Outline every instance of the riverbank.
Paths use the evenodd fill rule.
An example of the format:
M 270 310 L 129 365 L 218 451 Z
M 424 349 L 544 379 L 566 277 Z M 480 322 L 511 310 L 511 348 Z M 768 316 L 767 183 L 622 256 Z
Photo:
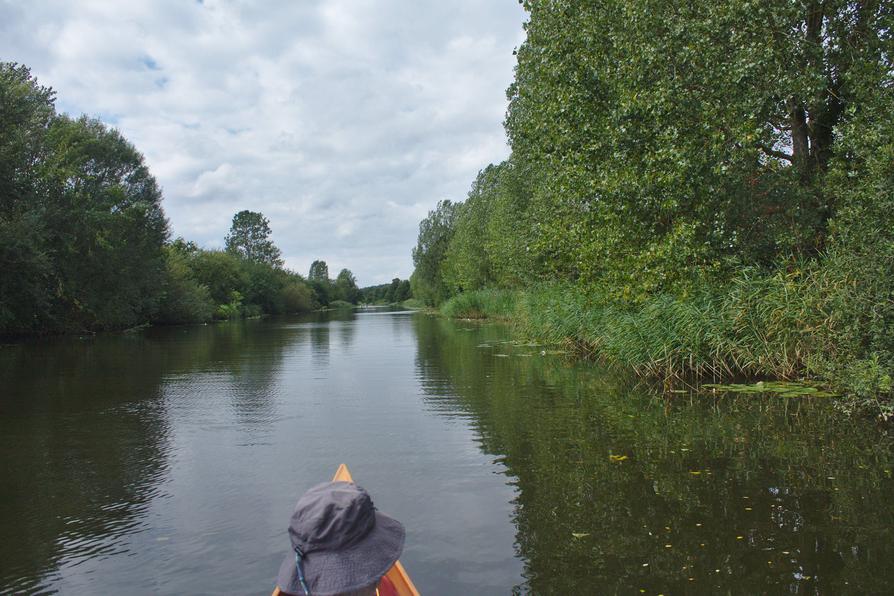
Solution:
M 488 289 L 461 293 L 441 304 L 440 313 L 450 318 L 499 320 L 509 322 L 519 334 L 541 342 L 566 345 L 584 357 L 596 359 L 610 366 L 629 368 L 640 377 L 668 381 L 696 378 L 716 380 L 746 377 L 785 380 L 815 379 L 842 396 L 838 404 L 849 412 L 860 411 L 886 419 L 892 416 L 891 376 L 875 354 L 856 354 L 838 340 L 837 327 L 826 306 L 830 295 L 820 281 L 806 274 L 786 275 L 781 273 L 771 276 L 740 276 L 722 290 L 702 291 L 683 297 L 658 295 L 637 304 L 619 304 L 566 283 L 543 284 L 520 290 Z

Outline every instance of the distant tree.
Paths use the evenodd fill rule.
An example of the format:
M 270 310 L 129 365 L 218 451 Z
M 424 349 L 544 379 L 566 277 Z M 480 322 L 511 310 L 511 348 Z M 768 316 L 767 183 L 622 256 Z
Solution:
M 315 282 L 329 282 L 329 276 L 328 267 L 325 261 L 319 260 L 315 260 L 311 265 L 308 277 L 308 281 Z
M 328 267 L 325 261 L 319 260 L 315 260 L 312 264 L 309 270 L 308 281 L 313 292 L 316 303 L 320 306 L 327 306 L 332 299 L 333 290 L 331 281 L 329 277 Z
M 346 269 L 342 269 L 336 279 L 334 288 L 336 300 L 337 299 L 356 304 L 360 299 L 361 293 L 356 283 L 356 279 L 350 270 Z
M 268 220 L 261 213 L 244 210 L 234 215 L 230 231 L 225 240 L 225 245 L 227 252 L 236 254 L 250 261 L 258 263 L 265 263 L 274 267 L 282 267 L 281 251 L 275 246 L 270 238 L 271 231 Z
M 283 312 L 290 314 L 293 313 L 306 312 L 312 310 L 313 298 L 312 291 L 306 284 L 295 281 L 287 284 L 282 288 L 280 297 L 283 305 Z
M 420 224 L 417 244 L 412 253 L 415 268 L 411 281 L 414 296 L 431 305 L 438 304 L 450 296 L 450 290 L 445 282 L 442 270 L 447 251 L 455 230 L 455 221 L 458 209 L 457 204 L 443 199 Z
M 192 242 L 185 242 L 181 237 L 165 247 L 167 272 L 162 286 L 163 294 L 156 317 L 157 322 L 172 324 L 208 321 L 216 308 L 208 288 L 197 281 L 191 266 L 193 256 L 199 251 Z
M 401 281 L 399 278 L 393 278 L 386 291 L 385 296 L 385 300 L 390 303 L 398 302 L 398 294 Z
M 234 254 L 218 250 L 216 251 L 199 251 L 191 261 L 191 265 L 197 282 L 209 289 L 210 295 L 214 302 L 215 306 L 230 302 L 233 291 L 244 292 L 248 286 L 249 282 L 247 274 L 242 266 L 243 262 Z

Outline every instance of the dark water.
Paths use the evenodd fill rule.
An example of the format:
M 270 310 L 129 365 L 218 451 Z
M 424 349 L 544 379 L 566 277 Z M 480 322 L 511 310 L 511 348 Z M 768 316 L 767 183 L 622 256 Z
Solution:
M 894 572 L 894 447 L 888 432 L 871 422 L 840 420 L 826 402 L 745 397 L 659 399 L 584 363 L 572 363 L 542 347 L 512 345 L 506 328 L 453 323 L 419 314 L 372 312 L 154 330 L 139 334 L 22 343 L 0 347 L 0 593 L 53 593 L 269 594 L 288 540 L 284 530 L 295 499 L 308 487 L 327 478 L 345 461 L 382 510 L 402 520 L 409 531 L 403 561 L 421 590 L 427 594 L 586 593 L 890 593 Z

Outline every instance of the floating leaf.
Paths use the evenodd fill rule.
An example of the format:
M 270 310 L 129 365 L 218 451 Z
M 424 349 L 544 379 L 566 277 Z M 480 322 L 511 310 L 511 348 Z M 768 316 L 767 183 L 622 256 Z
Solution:
M 620 462 L 624 461 L 628 459 L 628 455 L 616 455 L 610 454 L 609 457 L 610 461 L 615 462 Z
M 821 390 L 817 387 L 806 383 L 796 382 L 785 382 L 779 381 L 765 382 L 761 381 L 753 384 L 705 384 L 701 387 L 717 392 L 725 392 L 747 394 L 775 394 L 784 397 L 799 397 L 803 396 L 824 397 L 835 397 L 836 395 L 830 392 Z
M 586 537 L 590 535 L 590 533 L 580 533 L 572 532 L 572 536 L 577 539 L 585 538 Z

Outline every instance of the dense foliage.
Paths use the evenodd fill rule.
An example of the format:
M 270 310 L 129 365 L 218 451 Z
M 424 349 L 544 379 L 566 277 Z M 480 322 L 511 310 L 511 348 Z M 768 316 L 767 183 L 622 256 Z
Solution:
M 887 1 L 732 2 L 684 5 L 663 0 L 600 2 L 525 2 L 529 14 L 505 123 L 512 151 L 509 161 L 482 170 L 464 203 L 443 203 L 420 225 L 420 241 L 414 253 L 418 294 L 433 304 L 461 292 L 489 287 L 514 288 L 558 284 L 583 313 L 612 313 L 612 317 L 656 316 L 674 328 L 684 308 L 694 328 L 708 328 L 704 305 L 722 303 L 739 291 L 757 298 L 735 304 L 743 309 L 714 333 L 742 342 L 757 341 L 765 332 L 745 322 L 762 320 L 758 313 L 781 291 L 774 329 L 789 337 L 808 338 L 789 373 L 820 375 L 865 400 L 890 399 L 894 356 L 894 123 L 890 115 L 894 109 L 894 3 Z M 695 370 L 729 368 L 715 353 L 688 349 L 683 336 L 667 330 L 664 336 Z M 730 365 L 733 371 L 777 374 L 767 362 L 792 355 L 781 353 L 748 367 Z M 607 317 L 604 328 L 608 336 L 621 328 Z M 745 339 L 739 332 L 750 327 L 757 336 Z
M 268 264 L 275 267 L 281 267 L 283 263 L 280 251 L 269 238 L 271 231 L 268 220 L 261 213 L 244 210 L 236 214 L 233 218 L 231 229 L 225 240 L 225 246 L 227 251 L 240 256 L 250 261 Z
M 438 203 L 437 207 L 421 222 L 417 245 L 412 251 L 412 255 L 415 268 L 410 280 L 413 296 L 430 305 L 437 304 L 451 295 L 445 279 L 442 265 L 454 233 L 457 204 L 445 200 Z
M 169 232 L 161 206 L 161 192 L 139 153 L 116 131 L 107 129 L 101 122 L 83 117 L 76 120 L 55 113 L 52 90 L 39 86 L 24 66 L 0 62 L 0 269 L 0 331 L 15 332 L 122 327 L 142 322 L 154 314 L 159 301 L 158 289 L 165 272 L 163 244 Z
M 409 280 L 402 280 L 398 278 L 394 278 L 390 283 L 366 287 L 361 289 L 361 301 L 368 304 L 392 304 L 401 303 L 412 298 L 411 284 Z
M 60 333 L 118 329 L 149 323 L 185 323 L 271 314 L 305 312 L 338 301 L 355 305 L 362 297 L 353 274 L 344 268 L 335 280 L 330 280 L 325 262 L 317 260 L 311 268 L 311 280 L 284 269 L 280 251 L 272 241 L 269 221 L 260 213 L 244 210 L 235 215 L 223 250 L 206 250 L 182 239 L 169 241 L 168 223 L 161 206 L 162 195 L 141 154 L 116 131 L 89 117 L 74 119 L 55 111 L 53 90 L 39 85 L 26 66 L 0 62 L 0 300 L 0 334 Z

